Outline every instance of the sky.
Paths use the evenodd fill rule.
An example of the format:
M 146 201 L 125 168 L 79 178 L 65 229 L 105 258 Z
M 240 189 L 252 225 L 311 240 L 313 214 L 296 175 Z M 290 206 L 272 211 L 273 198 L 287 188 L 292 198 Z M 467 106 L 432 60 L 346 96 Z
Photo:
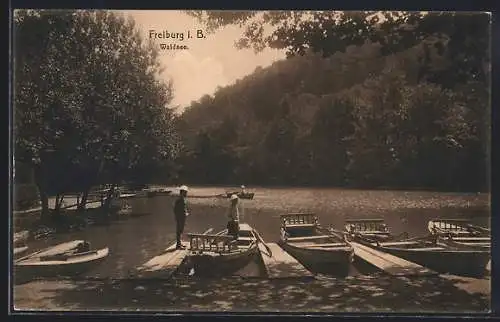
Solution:
M 133 17 L 144 38 L 153 40 L 160 47 L 161 43 L 168 44 L 186 45 L 189 49 L 179 50 L 160 50 L 160 61 L 165 69 L 162 75 L 164 79 L 173 81 L 174 93 L 173 105 L 179 105 L 179 113 L 186 106 L 206 94 L 213 94 L 217 88 L 226 86 L 251 73 L 259 66 L 265 67 L 270 65 L 275 61 L 285 58 L 285 51 L 267 49 L 257 55 L 252 49 L 244 50 L 235 49 L 234 44 L 243 31 L 235 26 L 226 27 L 213 34 L 208 34 L 204 32 L 204 27 L 193 18 L 180 11 L 168 10 L 136 10 L 134 11 L 121 11 L 126 15 Z M 163 30 L 167 33 L 184 34 L 184 38 L 166 39 L 155 38 L 154 33 L 162 34 Z M 196 38 L 196 33 L 198 29 L 202 30 L 207 38 Z M 187 30 L 191 30 L 192 39 L 187 39 Z

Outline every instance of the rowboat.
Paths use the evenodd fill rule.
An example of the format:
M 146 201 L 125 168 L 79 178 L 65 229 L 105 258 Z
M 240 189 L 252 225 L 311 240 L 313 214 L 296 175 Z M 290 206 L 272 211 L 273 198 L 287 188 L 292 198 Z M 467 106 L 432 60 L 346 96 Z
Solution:
M 28 247 L 26 243 L 29 237 L 29 231 L 25 230 L 24 231 L 18 232 L 14 234 L 14 240 L 13 247 L 14 245 L 13 253 L 14 257 L 16 257 L 27 251 Z
M 20 255 L 28 250 L 28 246 L 22 246 L 18 247 L 15 247 L 13 251 L 13 255 L 15 256 Z
M 253 228 L 246 223 L 239 223 L 239 235 L 238 239 L 234 240 L 233 236 L 228 235 L 227 229 L 215 234 L 187 234 L 190 240 L 189 245 L 189 252 L 187 256 L 187 261 L 197 275 L 228 275 L 238 271 L 250 263 L 258 252 L 258 238 Z
M 235 194 L 241 199 L 250 199 L 250 200 L 254 198 L 254 193 L 244 192 L 226 192 L 225 197 L 230 199 L 231 195 Z
M 387 225 L 385 224 L 384 219 L 378 218 L 373 219 L 354 219 L 346 220 L 345 232 L 350 235 L 354 234 L 357 235 L 362 235 L 363 237 L 378 241 L 385 241 L 390 240 L 394 238 Z
M 91 250 L 89 243 L 83 240 L 75 240 L 68 242 L 59 244 L 42 250 L 15 260 L 14 265 L 16 278 L 27 279 L 38 277 L 74 276 L 82 273 L 93 267 L 107 257 L 109 252 L 108 248 L 96 250 Z
M 14 245 L 18 245 L 23 244 L 28 240 L 29 236 L 29 232 L 28 230 L 24 230 L 19 232 L 14 233 Z
M 398 240 L 395 238 L 389 241 L 381 241 L 356 233 L 352 234 L 346 234 L 346 238 L 353 241 L 390 254 L 421 265 L 441 273 L 450 273 L 460 275 L 473 275 L 475 276 L 484 274 L 486 266 L 490 259 L 490 251 L 483 249 L 473 249 L 455 245 L 445 242 L 440 236 L 434 235 Z
M 431 234 L 441 236 L 448 243 L 457 247 L 461 245 L 466 247 L 491 249 L 491 231 L 488 229 L 474 225 L 468 220 L 462 219 L 435 219 L 428 222 L 428 229 Z
M 150 197 L 170 195 L 173 192 L 170 190 L 161 189 L 157 190 L 148 190 L 146 193 L 147 197 Z
M 39 226 L 33 233 L 32 235 L 34 240 L 42 239 L 52 235 L 56 232 L 56 229 L 52 227 L 43 226 Z
M 281 237 L 279 243 L 281 247 L 305 266 L 313 271 L 325 273 L 336 273 L 347 274 L 354 255 L 353 248 L 344 240 L 343 236 L 332 231 L 321 227 L 316 215 L 309 213 L 290 213 L 281 215 Z

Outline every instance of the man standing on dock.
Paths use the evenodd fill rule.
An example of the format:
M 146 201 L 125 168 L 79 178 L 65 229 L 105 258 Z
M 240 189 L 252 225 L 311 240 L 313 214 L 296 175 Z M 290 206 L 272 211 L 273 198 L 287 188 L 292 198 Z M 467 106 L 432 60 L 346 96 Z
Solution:
M 230 205 L 228 215 L 228 221 L 227 226 L 228 234 L 233 236 L 235 238 L 233 239 L 238 239 L 239 231 L 239 204 L 238 206 L 239 199 L 237 195 L 233 194 L 230 198 Z
M 188 190 L 187 186 L 184 185 L 180 187 L 180 193 L 178 198 L 175 202 L 174 209 L 175 218 L 176 222 L 176 249 L 185 249 L 181 242 L 181 236 L 183 232 L 186 218 L 189 214 L 187 208 L 187 201 L 186 199 Z

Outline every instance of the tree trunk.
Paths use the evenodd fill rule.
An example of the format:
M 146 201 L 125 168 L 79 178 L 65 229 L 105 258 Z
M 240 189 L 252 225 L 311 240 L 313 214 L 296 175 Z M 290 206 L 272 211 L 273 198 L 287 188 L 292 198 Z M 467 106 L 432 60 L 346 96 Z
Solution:
M 86 209 L 86 205 L 88 198 L 88 196 L 90 188 L 87 188 L 83 193 L 80 202 L 77 207 L 79 211 L 80 210 L 84 210 Z
M 64 197 L 64 194 L 59 195 L 58 193 L 56 196 L 55 213 L 58 214 L 60 212 L 62 205 Z
M 112 185 L 108 192 L 107 193 L 104 203 L 104 208 L 109 209 L 111 205 L 111 201 L 113 200 L 113 196 L 115 192 L 115 185 Z

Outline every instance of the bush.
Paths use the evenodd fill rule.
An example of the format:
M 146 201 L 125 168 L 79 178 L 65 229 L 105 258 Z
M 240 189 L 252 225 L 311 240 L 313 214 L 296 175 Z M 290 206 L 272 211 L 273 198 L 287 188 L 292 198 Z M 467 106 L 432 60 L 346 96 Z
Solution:
M 38 206 L 40 198 L 37 186 L 33 184 L 15 184 L 14 195 L 14 210 L 23 210 Z

